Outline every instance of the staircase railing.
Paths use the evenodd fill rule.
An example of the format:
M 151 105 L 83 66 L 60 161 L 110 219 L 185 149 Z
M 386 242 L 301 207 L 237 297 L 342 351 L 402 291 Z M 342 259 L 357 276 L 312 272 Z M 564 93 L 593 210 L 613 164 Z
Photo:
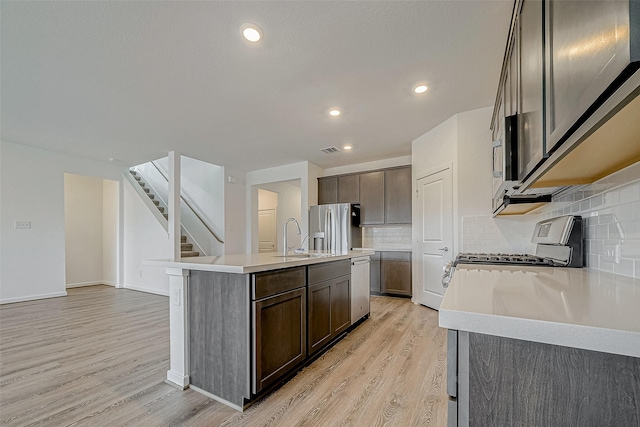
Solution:
M 202 217 L 198 213 L 192 206 L 184 197 L 181 193 L 180 197 L 182 201 L 184 201 L 185 205 L 191 210 L 198 219 L 219 243 L 224 244 L 224 241 L 220 239 L 220 237 L 213 231 Z M 150 162 L 167 182 L 169 182 L 168 178 L 155 162 L 156 161 L 152 161 Z

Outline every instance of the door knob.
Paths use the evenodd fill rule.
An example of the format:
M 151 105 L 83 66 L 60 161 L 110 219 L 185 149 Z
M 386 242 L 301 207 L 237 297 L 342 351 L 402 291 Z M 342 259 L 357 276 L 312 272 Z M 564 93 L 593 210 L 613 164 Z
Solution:
M 445 246 L 444 248 L 439 248 L 436 250 L 442 250 L 440 251 L 448 252 L 449 248 Z

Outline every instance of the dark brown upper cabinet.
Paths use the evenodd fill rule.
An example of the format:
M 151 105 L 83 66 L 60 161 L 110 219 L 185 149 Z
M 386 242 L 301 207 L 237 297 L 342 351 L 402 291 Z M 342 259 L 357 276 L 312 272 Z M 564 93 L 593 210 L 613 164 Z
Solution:
M 360 185 L 360 176 L 356 174 L 354 175 L 349 175 L 341 176 L 337 178 L 337 203 L 359 203 Z
M 338 198 L 338 194 L 337 190 L 338 186 L 338 181 L 336 177 L 329 177 L 325 178 L 318 178 L 318 205 L 327 204 L 333 204 L 337 203 Z
M 411 197 L 412 191 L 412 179 L 411 168 L 399 168 L 385 171 L 384 183 L 385 187 L 385 224 L 411 224 L 412 216 L 412 201 Z
M 383 170 L 376 172 L 371 172 L 360 174 L 360 197 L 361 219 L 361 225 L 381 225 L 385 223 L 385 197 L 384 174 Z

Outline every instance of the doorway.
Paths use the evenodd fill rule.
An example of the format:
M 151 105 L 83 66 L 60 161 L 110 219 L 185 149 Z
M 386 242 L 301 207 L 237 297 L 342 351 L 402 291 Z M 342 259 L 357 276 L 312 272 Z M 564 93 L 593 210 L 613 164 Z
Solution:
M 442 268 L 451 258 L 453 251 L 453 193 L 451 168 L 447 167 L 419 178 L 416 183 L 418 212 L 416 220 L 417 250 L 414 259 L 416 266 L 414 270 L 416 278 L 416 288 L 413 293 L 416 302 L 435 309 L 439 309 L 444 290 L 442 286 Z
M 276 227 L 277 221 L 278 193 L 262 189 L 258 189 L 258 237 L 259 253 L 272 252 L 277 252 L 278 248 Z
M 119 182 L 103 178 L 64 173 L 65 257 L 65 283 L 67 288 L 104 284 L 116 286 L 118 282 L 118 252 Z
M 304 211 L 305 218 L 308 215 L 306 209 L 302 210 L 301 180 L 292 180 L 260 184 L 253 186 L 256 204 L 252 204 L 252 222 L 256 225 L 251 234 L 251 252 L 273 252 L 282 250 L 284 246 L 283 237 L 283 229 L 286 222 L 289 218 L 295 218 L 303 228 L 301 219 Z M 294 225 L 290 224 L 287 246 L 296 248 L 300 247 L 305 236 L 297 235 Z

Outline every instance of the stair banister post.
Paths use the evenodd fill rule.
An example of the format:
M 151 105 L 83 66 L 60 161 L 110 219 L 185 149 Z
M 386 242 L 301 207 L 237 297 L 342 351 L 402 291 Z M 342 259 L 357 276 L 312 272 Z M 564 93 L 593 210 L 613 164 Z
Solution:
M 173 249 L 173 260 L 178 261 L 181 256 L 181 221 L 180 198 L 181 183 L 180 179 L 181 171 L 181 153 L 174 151 L 168 153 L 168 169 L 169 174 L 168 179 L 169 188 L 168 197 L 168 226 L 170 243 Z

